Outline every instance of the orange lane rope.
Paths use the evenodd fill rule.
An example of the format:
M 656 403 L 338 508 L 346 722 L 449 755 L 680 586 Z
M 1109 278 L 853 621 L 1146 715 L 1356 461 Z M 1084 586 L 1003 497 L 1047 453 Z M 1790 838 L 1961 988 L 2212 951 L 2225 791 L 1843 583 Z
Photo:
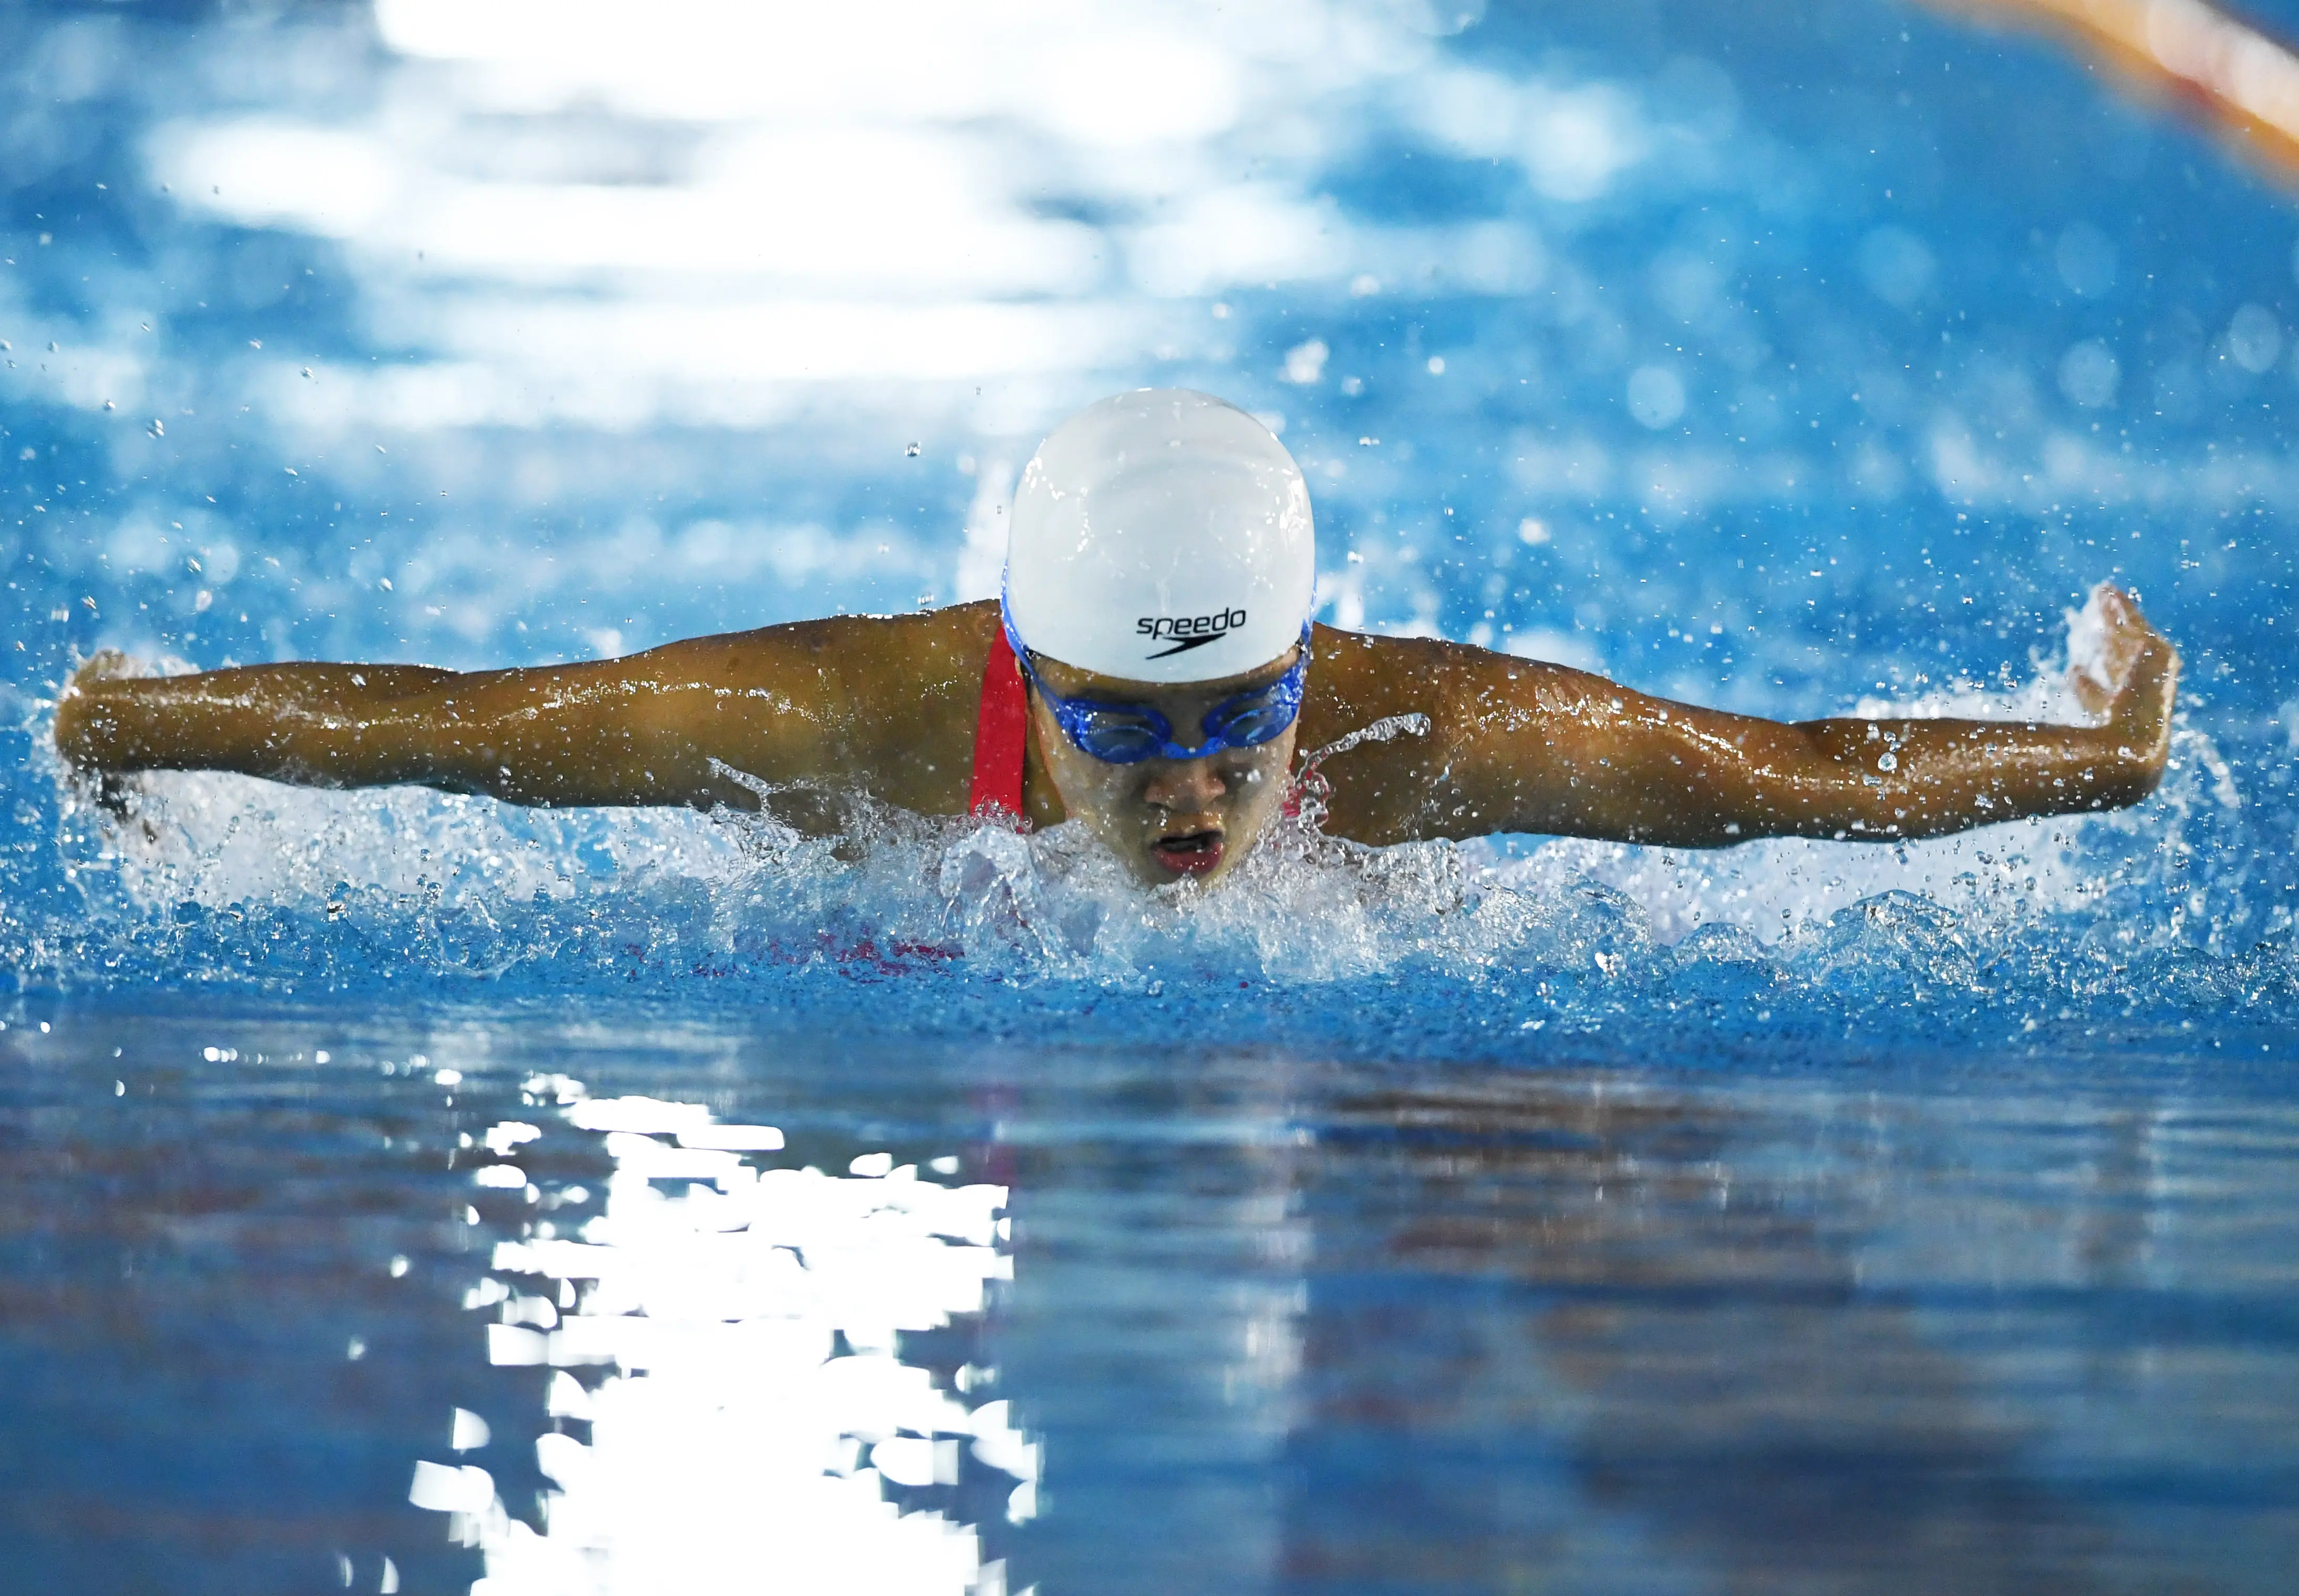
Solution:
M 2079 40 L 2140 87 L 2182 103 L 2230 135 L 2234 142 L 2290 181 L 2299 181 L 2299 54 L 2259 29 L 2200 0 L 1929 0 L 1937 8 L 1971 17 L 2022 23 Z

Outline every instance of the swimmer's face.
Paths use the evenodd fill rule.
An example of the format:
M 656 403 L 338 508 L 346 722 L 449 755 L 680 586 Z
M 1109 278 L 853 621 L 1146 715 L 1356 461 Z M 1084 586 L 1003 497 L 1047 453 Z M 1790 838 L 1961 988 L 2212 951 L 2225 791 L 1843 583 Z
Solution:
M 1282 809 L 1298 727 L 1298 719 L 1269 743 L 1190 761 L 1154 759 L 1131 765 L 1103 762 L 1079 750 L 1063 732 L 1042 697 L 1030 694 L 1033 736 L 1067 816 L 1083 823 L 1147 885 L 1165 885 L 1188 877 L 1208 882 L 1227 874 Z M 1038 656 L 1034 666 L 1049 689 L 1060 696 L 1154 707 L 1172 724 L 1174 743 L 1193 747 L 1204 741 L 1201 719 L 1226 699 L 1279 681 L 1296 660 L 1297 648 L 1254 671 L 1202 684 L 1146 684 L 1104 677 Z

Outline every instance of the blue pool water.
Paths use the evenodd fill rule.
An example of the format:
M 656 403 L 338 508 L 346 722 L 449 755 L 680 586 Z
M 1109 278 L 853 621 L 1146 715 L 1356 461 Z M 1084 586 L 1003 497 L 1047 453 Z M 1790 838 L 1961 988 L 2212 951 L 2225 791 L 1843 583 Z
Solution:
M 0 1588 L 69 1591 L 2280 1591 L 2299 1538 L 2295 895 L 2299 751 L 2287 408 L 2299 395 L 2299 235 L 2287 190 L 2204 129 L 2118 93 L 2055 45 L 1869 0 L 1839 6 L 1081 8 L 954 20 L 935 7 L 688 9 L 534 29 L 507 12 L 390 0 L 372 9 L 21 7 L 8 16 L 0 251 L 0 762 L 10 818 L 0 875 Z M 1291 835 L 1218 894 L 1144 898 L 1081 844 L 862 811 L 838 848 L 727 816 L 529 812 L 416 791 L 327 794 L 210 775 L 148 777 L 121 824 L 65 780 L 46 744 L 56 684 L 99 645 L 166 669 L 304 657 L 484 664 L 596 657 L 714 628 L 978 597 L 993 579 L 1004 492 L 1043 428 L 1100 392 L 1150 381 L 1210 387 L 1281 423 L 1315 491 L 1325 619 L 1516 648 L 1685 698 L 1786 717 L 1890 704 L 1994 716 L 2073 713 L 2061 677 L 2093 581 L 2128 583 L 2188 661 L 2173 769 L 2145 807 L 1893 849 L 1770 843 L 1706 855 L 1523 837 L 1370 852 Z

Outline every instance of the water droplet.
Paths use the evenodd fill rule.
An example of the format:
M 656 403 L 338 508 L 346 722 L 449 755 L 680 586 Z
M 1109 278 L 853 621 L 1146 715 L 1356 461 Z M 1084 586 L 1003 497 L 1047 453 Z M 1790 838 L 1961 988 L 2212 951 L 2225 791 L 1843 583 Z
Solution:
M 1888 772 L 1896 769 L 1897 762 L 1896 754 L 1888 751 L 1878 757 L 1877 764 L 1879 770 Z

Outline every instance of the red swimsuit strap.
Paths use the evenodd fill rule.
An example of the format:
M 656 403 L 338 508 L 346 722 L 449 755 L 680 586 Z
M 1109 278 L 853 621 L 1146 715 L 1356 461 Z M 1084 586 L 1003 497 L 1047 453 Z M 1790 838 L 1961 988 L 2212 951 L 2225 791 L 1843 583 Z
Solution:
M 1332 797 L 1332 785 L 1315 763 L 1305 767 L 1289 784 L 1280 811 L 1289 820 L 1298 819 L 1305 804 L 1313 800 L 1323 807 Z
M 1027 703 L 1025 686 L 1002 626 L 994 627 L 990 653 L 984 667 L 970 789 L 969 813 L 980 819 L 1002 819 L 1026 826 L 1023 799 Z

